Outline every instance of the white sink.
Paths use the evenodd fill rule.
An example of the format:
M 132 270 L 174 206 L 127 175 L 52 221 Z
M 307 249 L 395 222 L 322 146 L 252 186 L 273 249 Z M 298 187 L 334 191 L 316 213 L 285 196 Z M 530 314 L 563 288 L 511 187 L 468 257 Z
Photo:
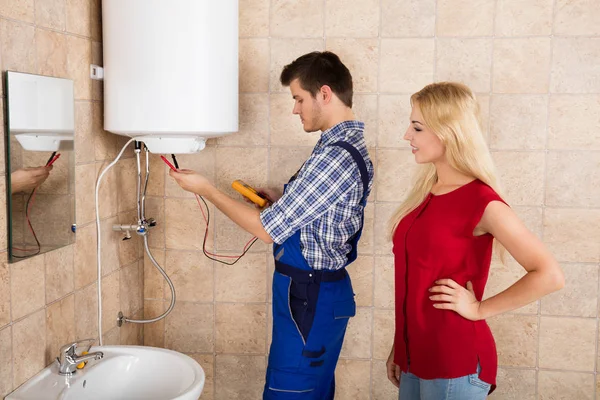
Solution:
M 87 365 L 70 377 L 58 375 L 58 367 L 56 362 L 47 367 L 8 396 L 6 400 L 30 400 L 51 399 L 70 400 L 75 399 L 104 400 L 108 399 L 115 400 L 168 400 L 197 400 L 202 392 L 206 376 L 198 363 L 186 355 L 170 350 L 141 346 L 105 346 L 93 347 L 89 352 L 100 351 L 104 353 L 104 358 L 97 361 L 89 361 Z

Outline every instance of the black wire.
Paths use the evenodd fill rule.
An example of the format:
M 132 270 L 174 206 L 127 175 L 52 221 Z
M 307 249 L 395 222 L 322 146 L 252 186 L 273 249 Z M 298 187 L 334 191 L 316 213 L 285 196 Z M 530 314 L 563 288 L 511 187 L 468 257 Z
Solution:
M 173 162 L 174 165 L 176 169 L 179 169 L 179 166 L 177 160 L 175 156 L 175 154 L 171 154 L 171 155 Z
M 206 226 L 207 226 L 203 241 L 202 250 L 205 256 L 210 259 L 221 263 L 227 265 L 233 265 L 243 257 L 250 249 L 259 238 L 254 238 L 250 244 L 236 260 L 232 262 L 226 262 L 212 257 L 206 252 L 205 248 L 207 237 L 208 230 L 208 226 L 210 221 L 210 213 L 209 208 L 206 202 L 202 196 L 199 196 L 206 208 L 207 212 L 207 217 Z

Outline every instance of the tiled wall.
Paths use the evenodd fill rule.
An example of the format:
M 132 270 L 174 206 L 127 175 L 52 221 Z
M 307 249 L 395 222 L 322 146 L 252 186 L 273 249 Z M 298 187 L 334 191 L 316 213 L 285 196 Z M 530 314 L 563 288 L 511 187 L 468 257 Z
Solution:
M 52 362 L 57 355 L 59 347 L 69 341 L 97 336 L 97 307 L 96 234 L 94 206 L 94 187 L 97 175 L 108 159 L 114 158 L 123 140 L 102 131 L 102 96 L 101 85 L 89 79 L 89 64 L 101 62 L 100 0 L 0 0 L 0 65 L 2 71 L 10 70 L 73 79 L 75 83 L 76 152 L 77 232 L 75 244 L 13 264 L 6 263 L 7 234 L 6 230 L 4 140 L 4 115 L 0 112 L 2 147 L 0 153 L 0 245 L 2 261 L 0 265 L 0 399 Z M 111 224 L 133 222 L 135 205 L 134 159 L 128 158 L 115 167 L 101 189 L 101 208 L 104 276 L 103 280 L 104 340 L 106 344 L 141 343 L 141 329 L 137 327 L 116 328 L 116 315 L 119 310 L 141 317 L 142 303 L 143 269 L 138 238 L 123 243 L 120 236 L 111 232 Z M 3 107 L 6 99 L 4 90 L 0 102 Z
M 401 137 L 408 123 L 409 95 L 434 80 L 462 80 L 477 92 L 484 111 L 488 139 L 510 204 L 560 261 L 568 281 L 565 289 L 523 309 L 490 320 L 498 345 L 500 371 L 495 399 L 594 399 L 596 390 L 598 282 L 600 254 L 600 30 L 600 1 L 589 0 L 240 0 L 240 132 L 213 142 L 199 155 L 180 157 L 180 166 L 201 171 L 232 196 L 231 181 L 240 178 L 255 186 L 279 186 L 303 163 L 319 135 L 303 133 L 298 117 L 291 114 L 293 104 L 288 90 L 277 82 L 281 67 L 307 51 L 328 49 L 338 53 L 354 74 L 356 114 L 367 123 L 366 138 L 377 167 L 377 180 L 366 211 L 366 222 L 358 261 L 350 267 L 359 306 L 357 316 L 351 321 L 338 369 L 338 399 L 396 399 L 396 391 L 387 381 L 384 365 L 393 339 L 393 262 L 390 243 L 385 240 L 385 223 L 408 189 L 414 159 Z M 273 267 L 267 246 L 259 243 L 234 267 L 211 262 L 200 251 L 205 227 L 196 201 L 165 176 L 166 167 L 155 159 L 151 168 L 161 176 L 152 182 L 152 206 L 161 225 L 152 235 L 152 246 L 173 279 L 178 292 L 178 304 L 167 320 L 145 328 L 145 343 L 174 349 L 194 356 L 204 366 L 209 378 L 203 399 L 258 399 L 262 388 L 270 333 L 270 277 Z M 212 208 L 207 249 L 228 254 L 238 253 L 250 237 Z M 163 310 L 169 295 L 162 278 L 145 263 L 145 313 L 150 317 Z M 524 271 L 512 261 L 506 266 L 494 264 L 487 293 L 495 294 L 522 276 Z

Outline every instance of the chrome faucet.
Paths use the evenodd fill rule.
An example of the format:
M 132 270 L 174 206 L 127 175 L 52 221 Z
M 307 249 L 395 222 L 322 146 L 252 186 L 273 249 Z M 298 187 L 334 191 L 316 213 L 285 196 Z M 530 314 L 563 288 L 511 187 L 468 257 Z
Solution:
M 59 352 L 59 355 L 56 360 L 59 366 L 58 374 L 69 376 L 75 374 L 77 365 L 85 361 L 102 359 L 104 355 L 102 352 L 95 352 L 80 356 L 76 354 L 77 345 L 84 342 L 90 342 L 90 347 L 94 340 L 95 339 L 87 339 L 78 341 L 62 346 Z

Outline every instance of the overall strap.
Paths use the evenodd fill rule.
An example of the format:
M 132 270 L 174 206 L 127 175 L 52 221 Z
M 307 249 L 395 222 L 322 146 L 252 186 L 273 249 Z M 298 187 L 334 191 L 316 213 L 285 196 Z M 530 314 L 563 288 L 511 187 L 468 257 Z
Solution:
M 359 169 L 360 174 L 363 185 L 363 196 L 362 200 L 366 202 L 366 197 L 368 189 L 369 181 L 369 177 L 367 167 L 364 159 L 358 150 L 353 146 L 347 142 L 339 141 L 332 144 L 332 146 L 337 146 L 342 148 L 349 152 L 352 157 L 356 163 Z

